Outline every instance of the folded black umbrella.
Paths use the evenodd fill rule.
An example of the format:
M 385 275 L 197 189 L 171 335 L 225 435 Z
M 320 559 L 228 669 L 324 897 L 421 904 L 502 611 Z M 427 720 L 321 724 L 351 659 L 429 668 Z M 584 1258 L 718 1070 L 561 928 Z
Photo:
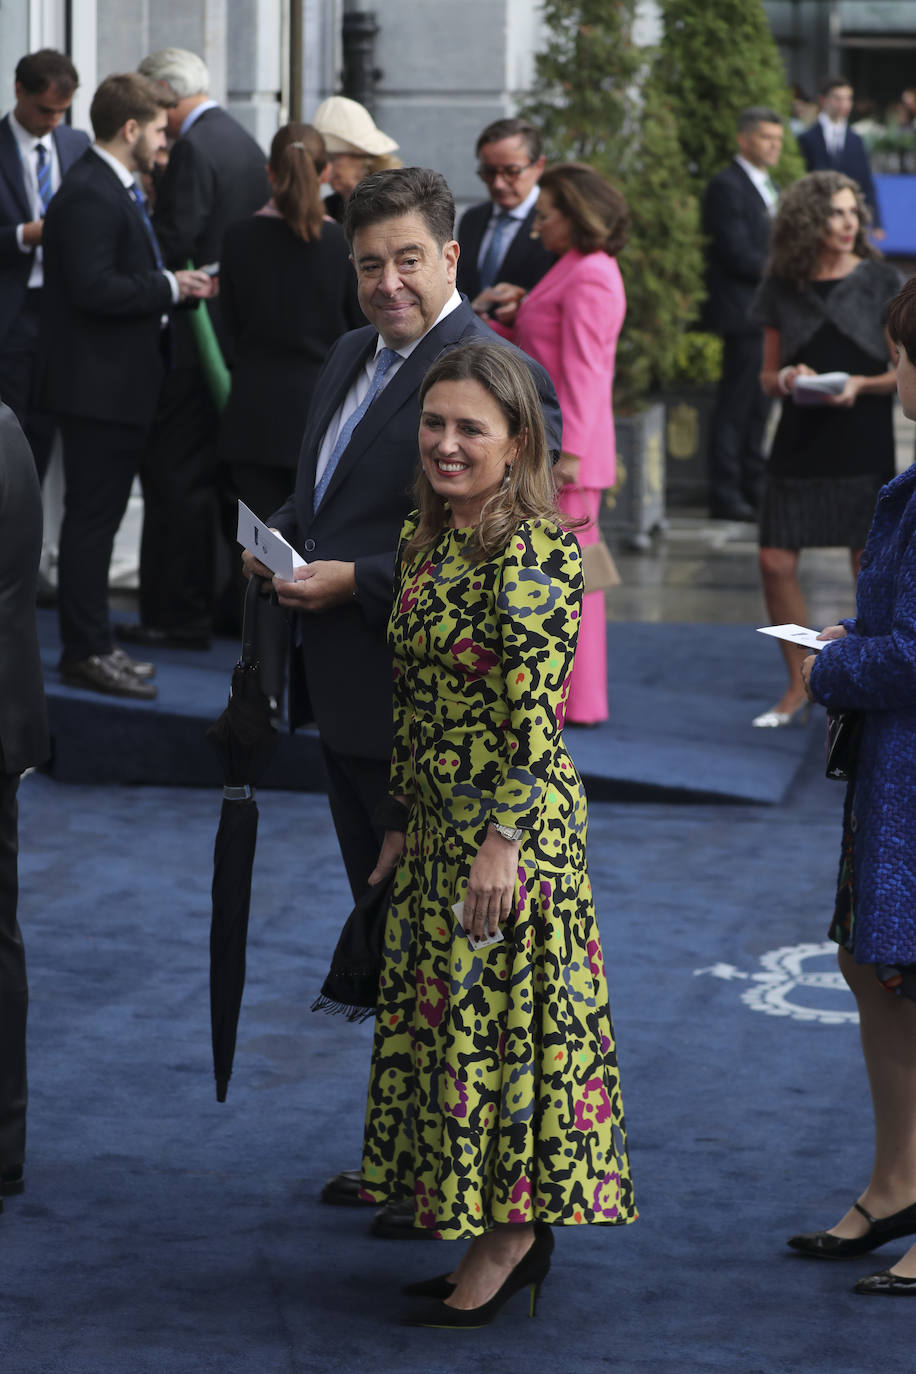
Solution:
M 234 669 L 227 708 L 206 732 L 223 761 L 224 783 L 220 820 L 215 842 L 210 943 L 210 989 L 212 1046 L 218 1101 L 224 1102 L 232 1069 L 246 968 L 246 951 L 253 865 L 257 837 L 258 811 L 253 792 L 275 751 L 277 734 L 271 701 L 262 689 L 254 649 L 262 579 L 252 577 L 245 594 L 242 654 Z
M 375 1014 L 377 1008 L 385 929 L 395 877 L 393 872 L 388 878 L 366 889 L 345 923 L 333 955 L 329 972 L 311 1010 L 344 1014 L 349 1022 L 362 1022 Z

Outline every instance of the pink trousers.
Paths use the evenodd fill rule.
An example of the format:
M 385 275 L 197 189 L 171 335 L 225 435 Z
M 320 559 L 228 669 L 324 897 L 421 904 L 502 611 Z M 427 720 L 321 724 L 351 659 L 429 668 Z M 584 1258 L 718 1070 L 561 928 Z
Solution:
M 606 613 L 604 591 L 596 591 L 583 596 L 581 621 L 565 720 L 584 725 L 608 719 L 606 627 Z M 557 502 L 560 510 L 571 516 L 588 518 L 590 523 L 573 531 L 583 548 L 599 540 L 598 519 L 602 494 L 602 489 L 565 486 L 557 493 Z

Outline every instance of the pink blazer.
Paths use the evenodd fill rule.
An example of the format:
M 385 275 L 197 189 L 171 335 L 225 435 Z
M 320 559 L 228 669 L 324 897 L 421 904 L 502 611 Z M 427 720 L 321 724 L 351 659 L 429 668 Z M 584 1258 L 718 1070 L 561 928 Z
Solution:
M 599 489 L 613 485 L 615 478 L 615 437 L 611 398 L 617 341 L 625 317 L 626 303 L 624 287 L 616 260 L 602 251 L 584 255 L 573 248 L 563 255 L 523 300 L 511 329 L 491 319 L 493 328 L 547 368 L 556 388 L 563 419 L 563 451 L 580 457 L 580 485 Z

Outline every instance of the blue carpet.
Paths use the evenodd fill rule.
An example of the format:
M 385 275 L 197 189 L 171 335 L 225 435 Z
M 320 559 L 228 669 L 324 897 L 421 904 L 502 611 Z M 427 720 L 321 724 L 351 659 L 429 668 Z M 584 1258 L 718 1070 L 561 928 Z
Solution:
M 779 803 L 788 793 L 806 745 L 802 731 L 753 731 L 748 722 L 782 692 L 781 661 L 774 645 L 744 625 L 610 624 L 608 647 L 611 720 L 595 730 L 570 729 L 567 739 L 592 800 Z M 155 703 L 127 701 L 63 687 L 56 672 L 59 650 L 54 614 L 42 612 L 40 629 L 54 745 L 52 775 L 60 781 L 214 786 L 220 779 L 216 757 L 204 737 L 204 729 L 224 708 L 238 645 L 219 639 L 210 652 L 156 650 L 161 695 Z M 315 733 L 280 738 L 277 756 L 263 782 L 269 787 L 321 791 L 324 785 Z
M 323 798 L 262 793 L 247 988 L 228 1103 L 215 1102 L 209 1051 L 207 974 L 210 862 L 219 799 L 204 791 L 66 785 L 32 775 L 22 787 L 22 921 L 30 958 L 32 1094 L 27 1194 L 8 1201 L 0 1225 L 0 1365 L 11 1374 L 478 1374 L 654 1374 L 658 1370 L 711 1374 L 851 1374 L 911 1366 L 913 1310 L 851 1295 L 853 1278 L 889 1264 L 906 1242 L 847 1265 L 804 1262 L 784 1249 L 785 1235 L 834 1220 L 865 1183 L 870 1157 L 866 1086 L 847 992 L 831 987 L 793 987 L 772 952 L 812 944 L 804 971 L 833 968 L 821 951 L 836 867 L 841 789 L 819 778 L 820 742 L 811 731 L 807 761 L 785 806 L 594 805 L 589 848 L 611 986 L 641 1219 L 626 1230 L 563 1231 L 535 1323 L 517 1298 L 494 1327 L 479 1333 L 417 1332 L 398 1326 L 401 1282 L 449 1267 L 459 1249 L 451 1243 L 382 1242 L 365 1236 L 366 1213 L 322 1207 L 315 1198 L 323 1179 L 358 1160 L 370 1032 L 308 1011 L 348 902 Z M 771 1015 L 742 999 L 754 991 L 771 994 Z M 829 1023 L 789 1015 L 793 1006 L 839 1018 Z

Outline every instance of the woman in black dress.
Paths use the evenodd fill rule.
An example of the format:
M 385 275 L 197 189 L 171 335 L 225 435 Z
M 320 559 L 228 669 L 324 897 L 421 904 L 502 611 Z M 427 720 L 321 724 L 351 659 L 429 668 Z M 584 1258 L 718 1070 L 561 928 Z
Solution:
M 761 385 L 768 396 L 782 399 L 782 413 L 769 462 L 760 522 L 760 567 L 770 623 L 808 623 L 805 602 L 798 580 L 798 555 L 804 547 L 848 546 L 855 579 L 879 488 L 895 474 L 892 410 L 895 379 L 884 329 L 886 309 L 902 280 L 867 241 L 868 212 L 857 184 L 839 172 L 825 171 L 807 174 L 783 194 L 773 228 L 770 263 L 754 304 L 754 316 L 766 327 Z M 774 728 L 790 724 L 808 705 L 798 669 L 807 651 L 781 641 L 788 674 L 787 688 L 777 704 L 754 719 L 754 726 Z M 797 379 L 830 372 L 849 373 L 841 392 L 807 406 Z
M 233 348 L 231 393 L 223 416 L 219 458 L 229 466 L 231 489 L 262 518 L 267 518 L 292 492 L 303 430 L 315 382 L 330 348 L 340 335 L 365 323 L 358 304 L 355 275 L 342 229 L 325 216 L 318 185 L 326 154 L 321 136 L 307 124 L 285 124 L 273 138 L 268 169 L 273 192 L 271 201 L 253 217 L 230 226 L 225 236 L 220 268 L 220 289 L 224 316 Z

